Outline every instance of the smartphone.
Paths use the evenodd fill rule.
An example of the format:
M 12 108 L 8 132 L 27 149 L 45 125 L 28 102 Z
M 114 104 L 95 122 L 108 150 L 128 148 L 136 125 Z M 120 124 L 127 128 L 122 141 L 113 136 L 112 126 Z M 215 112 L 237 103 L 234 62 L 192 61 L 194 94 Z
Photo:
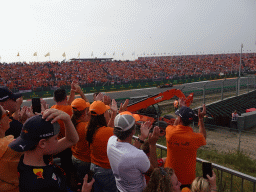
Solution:
M 32 105 L 33 113 L 38 112 L 36 113 L 41 113 L 41 103 L 40 98 L 32 98 Z
M 212 163 L 208 162 L 203 162 L 202 165 L 203 174 L 203 178 L 208 179 L 206 175 L 210 175 L 208 176 L 212 177 Z
M 87 180 L 88 183 L 91 182 L 92 179 L 94 175 L 94 172 L 90 170 L 88 173 L 88 182 Z

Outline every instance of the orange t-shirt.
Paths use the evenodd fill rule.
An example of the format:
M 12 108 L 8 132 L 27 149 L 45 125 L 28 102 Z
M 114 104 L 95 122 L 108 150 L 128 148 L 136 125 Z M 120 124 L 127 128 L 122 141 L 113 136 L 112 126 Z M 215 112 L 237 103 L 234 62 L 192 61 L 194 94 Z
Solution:
M 51 108 L 57 109 L 65 112 L 71 117 L 72 115 L 73 114 L 71 105 L 53 105 Z M 60 139 L 64 137 L 65 137 L 65 129 L 64 122 L 62 120 L 58 120 L 58 122 L 60 125 L 60 131 L 58 137 L 58 139 Z
M 93 137 L 93 141 L 90 146 L 91 154 L 91 162 L 103 168 L 107 169 L 111 169 L 111 168 L 107 154 L 107 144 L 110 137 L 113 136 L 113 128 L 104 126 L 104 127 L 99 128 L 96 132 Z
M 88 141 L 86 140 L 87 126 L 88 122 L 79 122 L 81 123 L 77 124 L 76 129 L 79 136 L 79 140 L 76 144 L 72 146 L 72 153 L 74 157 L 82 161 L 87 162 L 91 162 L 90 153 L 90 149 Z
M 180 125 L 175 126 L 168 126 L 166 129 L 167 154 L 167 158 L 166 160 L 165 167 L 173 168 L 178 179 L 183 185 L 191 184 L 195 178 L 196 162 L 197 149 L 202 146 L 206 145 L 206 141 L 204 137 L 201 133 L 194 133 L 192 127 Z
M 18 173 L 17 169 L 20 158 L 23 153 L 19 153 L 15 151 L 8 147 L 8 144 L 14 140 L 14 136 L 10 135 L 3 138 L 0 138 L 0 191 L 7 192 L 19 192 L 19 182 Z

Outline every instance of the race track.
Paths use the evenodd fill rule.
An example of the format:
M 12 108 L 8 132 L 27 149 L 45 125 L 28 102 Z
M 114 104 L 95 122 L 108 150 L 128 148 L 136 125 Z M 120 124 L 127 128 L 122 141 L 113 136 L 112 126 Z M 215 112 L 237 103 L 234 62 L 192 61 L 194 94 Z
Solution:
M 106 94 L 110 96 L 112 99 L 141 97 L 145 96 L 154 95 L 172 88 L 178 89 L 182 89 L 182 91 L 202 90 L 204 86 L 207 88 L 219 88 L 222 84 L 223 80 L 215 80 L 213 81 L 202 81 L 193 83 L 189 83 L 180 85 L 177 85 L 171 88 L 155 88 L 157 87 L 138 89 L 128 90 L 112 92 L 107 92 Z M 237 81 L 236 77 L 235 79 L 226 79 L 224 82 L 224 86 L 232 86 L 236 85 Z M 52 98 L 45 98 L 46 102 L 51 106 L 55 104 L 55 103 Z M 88 99 L 91 103 L 93 100 L 93 96 L 92 98 L 93 93 L 92 93 L 85 94 Z M 31 106 L 31 100 L 23 101 L 23 105 L 30 106 Z M 246 83 L 247 83 L 247 78 L 241 78 L 241 84 Z M 248 83 L 252 83 L 254 82 L 250 82 Z

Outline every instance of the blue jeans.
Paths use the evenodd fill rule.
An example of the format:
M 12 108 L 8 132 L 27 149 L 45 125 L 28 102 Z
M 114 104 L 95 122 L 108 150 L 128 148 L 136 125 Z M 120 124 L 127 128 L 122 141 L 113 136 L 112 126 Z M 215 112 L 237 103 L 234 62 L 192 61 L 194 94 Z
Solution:
M 98 166 L 92 163 L 91 164 L 91 170 L 94 171 L 94 176 L 95 182 L 93 186 L 94 190 L 94 192 L 117 192 L 117 189 L 114 175 L 113 174 L 112 169 L 106 169 Z
M 76 158 L 73 155 L 72 158 L 72 162 L 76 169 L 79 180 L 79 182 L 83 182 L 83 179 L 86 174 L 88 174 L 88 173 L 90 170 L 90 164 L 92 163 L 88 162 L 85 162 Z

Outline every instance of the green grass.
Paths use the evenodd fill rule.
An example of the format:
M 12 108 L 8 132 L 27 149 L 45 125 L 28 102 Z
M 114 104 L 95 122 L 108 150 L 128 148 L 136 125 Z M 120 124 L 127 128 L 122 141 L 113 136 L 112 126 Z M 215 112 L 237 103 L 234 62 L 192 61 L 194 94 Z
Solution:
M 198 149 L 197 156 L 197 157 L 208 161 L 228 168 L 238 171 L 251 176 L 256 177 L 256 160 L 254 160 L 250 159 L 250 157 L 242 152 L 230 152 L 226 153 L 224 152 L 220 152 L 216 150 Z M 216 170 L 214 170 L 217 176 L 217 183 L 219 191 L 223 192 L 230 191 L 231 185 L 231 175 L 227 173 L 222 172 L 222 182 L 221 179 L 221 171 L 219 171 L 215 169 Z M 232 187 L 232 191 L 238 192 L 241 191 L 242 181 L 242 179 L 235 176 L 233 176 Z M 252 183 L 248 181 L 244 181 L 243 184 L 243 191 L 249 192 L 253 191 L 253 183 Z M 202 176 L 202 165 L 201 163 L 197 163 L 196 168 L 196 176 Z M 158 158 L 162 157 L 166 157 L 167 153 L 166 151 L 162 151 L 162 155 L 160 149 L 157 149 L 157 154 Z M 166 146 L 166 141 L 165 137 L 161 137 L 158 142 L 158 144 L 160 144 L 164 146 Z

